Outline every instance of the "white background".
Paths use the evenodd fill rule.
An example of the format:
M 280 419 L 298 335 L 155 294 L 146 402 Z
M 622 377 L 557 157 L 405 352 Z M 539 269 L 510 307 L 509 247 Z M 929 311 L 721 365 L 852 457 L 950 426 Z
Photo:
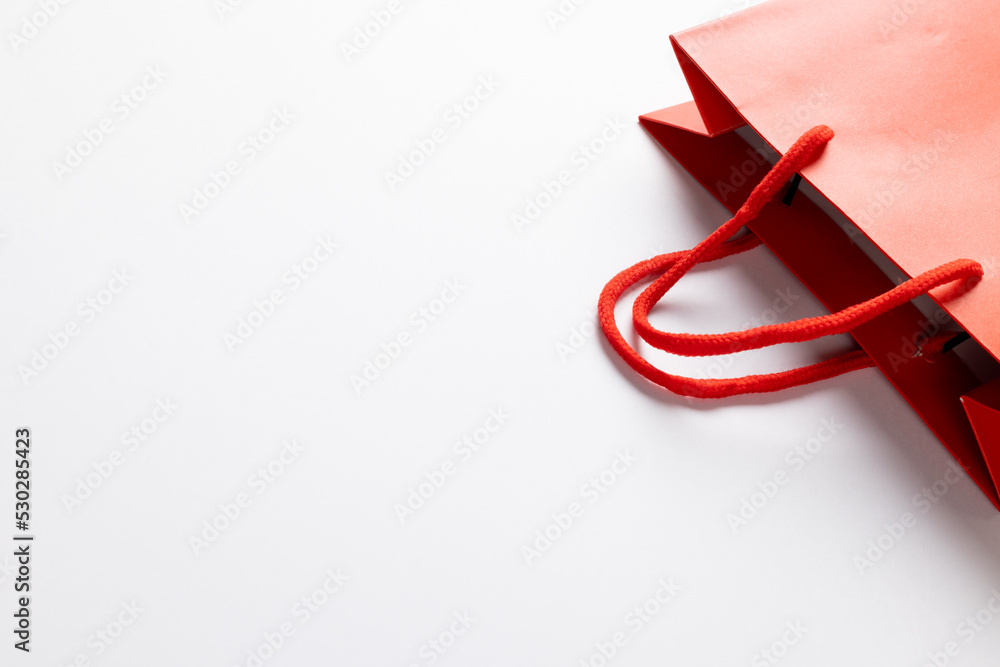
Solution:
M 1000 646 L 1000 621 L 969 626 L 1000 588 L 998 513 L 967 478 L 937 484 L 947 494 L 931 506 L 915 496 L 948 475 L 950 456 L 882 377 L 872 370 L 778 395 L 712 402 L 677 400 L 633 379 L 594 331 L 596 296 L 613 273 L 652 254 L 690 247 L 723 221 L 726 212 L 637 125 L 637 115 L 689 99 L 666 36 L 743 7 L 737 2 L 587 2 L 554 27 L 546 15 L 558 2 L 410 1 L 350 60 L 342 50 L 386 3 L 251 0 L 220 17 L 211 0 L 151 4 L 109 0 L 70 1 L 16 49 L 10 40 L 40 8 L 33 0 L 10 0 L 0 12 L 0 299 L 2 542 L 12 545 L 14 429 L 33 431 L 33 652 L 13 651 L 13 545 L 0 551 L 2 664 L 187 665 L 266 665 L 765 665 L 769 646 L 785 665 L 921 665 L 954 641 L 953 665 L 991 665 Z M 726 331 L 768 316 L 778 291 L 793 295 L 785 319 L 823 312 L 791 275 L 761 249 L 684 279 L 657 314 L 657 323 L 690 331 Z M 724 362 L 727 375 L 790 367 L 843 347 L 835 340 L 741 355 Z M 446 139 L 393 191 L 384 177 L 438 127 Z M 224 339 L 276 288 L 285 299 L 244 343 L 228 347 Z M 512 220 L 564 169 L 572 181 L 528 227 L 518 230 Z M 232 159 L 241 170 L 200 213 L 185 220 L 180 211 Z M 403 331 L 412 341 L 359 393 L 350 380 Z M 282 277 L 327 237 L 339 247 L 297 290 Z M 450 460 L 455 470 L 413 515 L 401 520 L 396 506 Z M 468 461 L 452 447 L 499 409 L 510 417 Z M 67 175 L 54 167 L 107 117 L 113 130 Z M 133 450 L 121 440 L 166 398 L 179 407 Z M 292 440 L 304 449 L 262 493 L 252 477 Z M 276 108 L 294 117 L 252 161 L 240 146 L 269 123 Z M 524 549 L 574 502 L 583 512 L 533 558 Z M 242 492 L 252 503 L 200 549 L 191 545 L 219 515 Z M 597 498 L 583 486 L 610 467 L 620 451 L 636 460 Z M 703 376 L 720 372 L 719 362 L 651 357 L 662 366 Z M 424 328 L 415 323 L 452 280 L 462 293 Z M 623 128 L 593 161 L 577 152 L 617 122 Z M 478 91 L 483 98 L 461 123 L 447 121 L 449 109 Z M 448 642 L 455 613 L 475 620 L 442 654 L 429 641 Z M 803 466 L 793 453 L 819 435 L 826 441 Z M 294 631 L 274 653 L 264 639 L 287 623 Z M 123 603 L 142 609 L 123 633 L 117 625 Z M 295 605 L 311 594 L 324 601 L 306 620 Z M 321 592 L 329 572 L 349 577 L 335 594 Z M 626 640 L 608 661 L 599 652 L 619 631 Z M 654 602 L 662 580 L 679 588 L 669 603 Z M 117 294 L 103 291 L 122 269 L 132 278 Z M 751 497 L 760 505 L 744 524 L 733 521 Z M 148 67 L 166 78 L 138 94 Z M 639 625 L 631 610 L 644 604 L 656 612 Z M 121 95 L 144 97 L 122 118 Z M 87 320 L 87 299 L 104 299 L 101 312 Z

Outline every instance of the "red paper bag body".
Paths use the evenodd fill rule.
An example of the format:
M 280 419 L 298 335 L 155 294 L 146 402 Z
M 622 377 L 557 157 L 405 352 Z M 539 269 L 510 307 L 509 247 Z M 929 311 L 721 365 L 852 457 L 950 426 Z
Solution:
M 732 212 L 736 210 L 769 168 L 760 152 L 781 154 L 811 125 L 826 124 L 837 133 L 821 158 L 801 173 L 817 194 L 815 201 L 799 196 L 792 207 L 771 207 L 749 227 L 832 312 L 859 303 L 894 287 L 893 276 L 914 276 L 954 259 L 974 259 L 985 267 L 985 277 L 975 285 L 930 293 L 941 310 L 906 305 L 859 328 L 852 335 L 998 508 L 1000 471 L 1000 380 L 989 381 L 1000 352 L 1000 225 L 995 220 L 1000 204 L 1000 49 L 997 45 L 1000 5 L 993 0 L 947 0 L 901 3 L 896 0 L 774 0 L 670 37 L 695 101 L 641 116 L 640 121 L 659 142 Z M 986 352 L 984 364 L 971 364 L 959 354 L 939 355 L 933 363 L 914 354 L 923 339 L 959 327 Z

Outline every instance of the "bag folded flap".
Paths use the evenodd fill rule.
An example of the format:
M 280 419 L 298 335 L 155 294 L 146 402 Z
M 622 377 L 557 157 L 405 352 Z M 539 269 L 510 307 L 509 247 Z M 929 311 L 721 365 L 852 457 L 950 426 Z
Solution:
M 979 443 L 980 448 L 995 486 L 1000 486 L 1000 380 L 995 380 L 976 389 L 962 397 L 961 401 L 966 412 Z

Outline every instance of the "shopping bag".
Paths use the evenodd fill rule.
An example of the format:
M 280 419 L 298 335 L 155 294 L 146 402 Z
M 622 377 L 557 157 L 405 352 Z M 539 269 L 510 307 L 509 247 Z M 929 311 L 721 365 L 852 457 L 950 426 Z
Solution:
M 677 394 L 708 398 L 781 389 L 872 366 L 877 366 L 1000 510 L 1000 230 L 993 218 L 1000 202 L 1000 89 L 985 76 L 1000 69 L 995 27 L 1000 24 L 1000 4 L 990 0 L 773 0 L 669 37 L 694 100 L 639 117 L 647 131 L 735 216 L 697 248 L 648 259 L 616 275 L 601 295 L 598 319 L 613 348 L 640 374 Z M 646 316 L 672 285 L 695 264 L 742 252 L 762 243 L 775 254 L 831 312 L 831 316 L 726 334 L 699 336 L 656 331 Z M 647 343 L 678 355 L 724 354 L 844 332 L 852 334 L 858 348 L 806 368 L 729 380 L 691 380 L 654 367 L 625 341 L 614 318 L 614 304 L 627 289 L 648 276 L 656 279 L 637 299 L 632 312 L 636 329 Z M 744 224 L 749 233 L 733 236 Z

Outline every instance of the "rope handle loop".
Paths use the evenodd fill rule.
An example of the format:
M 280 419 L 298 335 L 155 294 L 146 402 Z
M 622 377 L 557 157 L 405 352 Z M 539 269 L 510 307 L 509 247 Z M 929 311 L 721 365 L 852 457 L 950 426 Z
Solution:
M 816 159 L 835 134 L 828 126 L 820 125 L 805 132 L 768 172 L 733 217 L 691 250 L 668 253 L 640 262 L 616 275 L 603 289 L 598 304 L 598 317 L 603 331 L 612 347 L 631 368 L 647 379 L 679 395 L 715 398 L 752 393 L 770 392 L 810 383 L 874 365 L 868 354 L 858 349 L 815 364 L 776 373 L 717 379 L 697 379 L 666 373 L 646 361 L 622 336 L 614 317 L 615 306 L 624 292 L 647 277 L 657 276 L 636 299 L 633 305 L 633 322 L 640 337 L 654 347 L 679 356 L 712 356 L 756 349 L 783 343 L 802 342 L 830 335 L 846 333 L 937 287 L 963 280 L 977 280 L 985 274 L 980 263 L 966 259 L 954 260 L 910 279 L 882 294 L 836 313 L 789 322 L 761 326 L 742 331 L 717 334 L 670 333 L 654 328 L 648 318 L 650 311 L 693 266 L 744 252 L 761 244 L 760 240 L 749 232 L 735 239 L 731 238 L 749 221 L 755 218 L 791 177 Z M 939 340 L 929 347 L 940 352 Z

